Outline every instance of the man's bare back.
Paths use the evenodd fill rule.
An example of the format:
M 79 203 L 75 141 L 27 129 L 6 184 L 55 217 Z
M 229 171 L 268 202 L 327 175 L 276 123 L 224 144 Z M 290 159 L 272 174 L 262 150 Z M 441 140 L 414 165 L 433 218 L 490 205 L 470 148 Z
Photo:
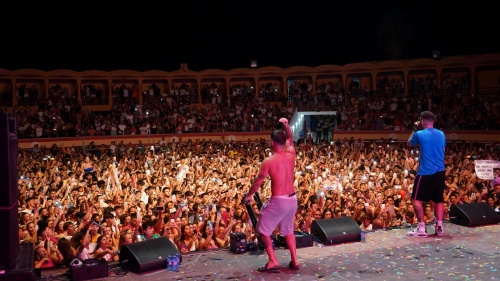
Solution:
M 291 151 L 284 151 L 276 152 L 271 156 L 265 159 L 262 164 L 262 168 L 266 168 L 271 180 L 271 188 L 272 196 L 288 195 L 294 193 L 294 177 L 295 155 L 293 147 L 292 147 Z

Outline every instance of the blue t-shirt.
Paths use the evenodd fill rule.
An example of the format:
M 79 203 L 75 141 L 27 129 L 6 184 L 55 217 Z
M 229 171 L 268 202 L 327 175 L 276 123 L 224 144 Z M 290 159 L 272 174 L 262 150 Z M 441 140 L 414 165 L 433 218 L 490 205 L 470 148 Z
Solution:
M 420 148 L 420 153 L 419 166 L 418 170 L 417 175 L 431 175 L 441 171 L 445 171 L 444 160 L 444 156 L 446 143 L 446 139 L 444 133 L 440 130 L 433 128 L 429 128 L 415 132 L 409 141 L 412 146 L 418 145 Z

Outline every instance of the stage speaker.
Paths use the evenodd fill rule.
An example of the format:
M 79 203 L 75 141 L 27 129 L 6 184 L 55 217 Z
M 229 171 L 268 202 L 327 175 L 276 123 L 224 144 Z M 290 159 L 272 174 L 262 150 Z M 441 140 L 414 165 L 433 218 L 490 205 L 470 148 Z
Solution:
M 294 232 L 296 243 L 296 248 L 312 247 L 313 245 L 313 235 L 305 232 L 301 232 L 295 231 Z M 279 247 L 283 247 L 287 249 L 288 249 L 288 246 L 286 242 L 286 237 L 282 235 L 278 235 L 277 240 L 277 244 Z
M 245 233 L 231 233 L 230 236 L 230 251 L 233 253 L 238 254 L 245 253 L 247 248 L 247 238 Z
M 16 263 L 19 256 L 19 246 L 18 215 L 18 205 L 16 200 L 12 206 L 8 207 L 0 207 L 0 222 L 2 222 L 2 231 L 0 231 L 0 268 L 10 269 L 14 268 Z
M 0 281 L 29 281 L 42 280 L 39 278 L 37 278 L 36 271 L 37 271 L 34 267 L 34 243 L 24 243 L 15 245 L 19 247 L 19 253 L 17 261 L 14 268 L 6 270 L 0 274 Z M 41 277 L 41 272 L 38 268 L 40 275 Z M 15 242 L 11 244 L 16 244 Z
M 160 237 L 160 238 L 142 241 L 121 246 L 119 258 L 127 270 L 136 273 L 140 273 L 160 268 L 167 268 L 167 260 L 168 256 L 173 256 L 176 254 L 180 254 L 175 245 L 166 237 Z M 181 260 L 182 262 L 182 255 Z
M 322 243 L 325 245 L 347 242 L 352 241 L 360 241 L 361 230 L 359 226 L 353 218 L 349 217 L 339 217 L 341 218 L 322 219 L 314 220 L 311 225 L 311 234 Z
M 94 259 L 90 259 L 83 261 L 78 259 L 74 259 L 70 264 L 69 272 L 69 276 L 71 281 L 79 281 L 96 279 L 101 278 L 109 277 L 108 262 L 103 259 L 99 260 Z
M 0 161 L 0 195 L 0 220 L 4 228 L 0 232 L 0 259 L 0 268 L 10 269 L 14 268 L 19 255 L 19 243 L 13 243 L 19 241 L 18 222 L 18 213 L 17 198 L 18 194 L 17 179 L 17 166 L 18 146 L 16 122 L 15 115 L 3 112 L 0 115 L 0 155 L 3 157 Z
M 477 203 L 469 203 L 463 204 L 451 205 L 449 214 L 450 222 L 456 224 L 464 226 L 473 226 L 500 223 L 500 215 L 492 208 L 488 204 L 484 202 L 479 202 Z
M 0 115 L 0 155 L 2 155 L 2 159 L 0 162 L 0 189 L 2 196 L 0 196 L 0 207 L 12 207 L 17 200 L 18 189 L 17 186 L 17 167 L 18 145 L 16 125 L 16 119 L 13 115 L 3 112 Z

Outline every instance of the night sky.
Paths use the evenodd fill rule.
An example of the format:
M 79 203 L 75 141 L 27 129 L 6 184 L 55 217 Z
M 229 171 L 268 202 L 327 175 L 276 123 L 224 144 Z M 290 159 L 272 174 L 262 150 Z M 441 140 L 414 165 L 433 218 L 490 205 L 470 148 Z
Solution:
M 29 7 L 9 8 L 16 13 L 4 13 L 0 21 L 3 40 L 0 55 L 0 68 L 11 70 L 22 69 L 38 69 L 42 70 L 65 69 L 78 71 L 89 70 L 102 70 L 107 71 L 125 69 L 142 71 L 153 70 L 177 71 L 182 63 L 187 63 L 190 70 L 248 68 L 251 60 L 257 60 L 259 66 L 315 66 L 327 64 L 345 65 L 349 63 L 390 59 L 391 55 L 376 43 L 381 36 L 380 30 L 404 30 L 395 37 L 404 38 L 407 45 L 396 58 L 426 58 L 432 56 L 432 50 L 439 49 L 442 57 L 451 56 L 500 52 L 497 12 L 491 7 L 482 6 L 472 7 L 453 2 L 449 5 L 432 3 L 437 1 L 361 1 L 344 4 L 337 1 L 301 1 L 276 3 L 249 1 L 233 1 L 223 5 L 218 2 L 204 1 L 200 3 L 186 1 L 174 7 L 168 2 L 156 1 L 148 7 L 138 2 L 113 7 L 97 6 L 88 2 L 71 2 L 73 6 L 59 6 L 44 12 L 47 3 L 34 4 Z M 468 1 L 467 5 L 476 4 Z

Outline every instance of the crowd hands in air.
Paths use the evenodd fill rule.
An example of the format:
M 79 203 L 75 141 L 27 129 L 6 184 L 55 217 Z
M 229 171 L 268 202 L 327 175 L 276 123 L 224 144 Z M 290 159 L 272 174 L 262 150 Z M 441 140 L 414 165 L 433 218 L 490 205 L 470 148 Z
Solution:
M 242 201 L 258 171 L 261 161 L 271 153 L 268 140 L 258 139 L 241 142 L 221 140 L 182 141 L 181 137 L 177 142 L 162 141 L 149 147 L 119 144 L 86 153 L 75 152 L 73 148 L 52 146 L 50 150 L 21 150 L 18 158 L 19 216 L 19 229 L 20 243 L 35 243 L 35 268 L 46 268 L 67 265 L 75 256 L 84 259 L 95 258 L 117 262 L 122 245 L 165 236 L 183 253 L 229 247 L 231 233 L 244 232 L 249 242 L 258 242 L 247 207 Z M 296 144 L 295 188 L 298 195 L 299 205 L 295 221 L 295 231 L 310 233 L 313 220 L 350 216 L 365 230 L 411 226 L 417 223 L 410 196 L 419 161 L 419 150 L 401 142 L 388 140 L 364 141 L 351 139 L 323 140 L 314 142 L 310 133 L 305 139 L 299 139 Z M 484 201 L 493 208 L 498 208 L 500 193 L 500 172 L 495 180 L 482 180 L 476 176 L 474 159 L 498 160 L 499 148 L 494 145 L 487 147 L 477 143 L 449 142 L 446 151 L 446 164 L 447 188 L 445 192 L 445 220 L 449 218 L 450 205 Z M 258 192 L 263 202 L 271 195 L 268 178 Z M 433 204 L 426 204 L 424 210 L 426 223 L 434 222 Z M 259 209 L 255 200 L 250 205 L 258 220 Z

